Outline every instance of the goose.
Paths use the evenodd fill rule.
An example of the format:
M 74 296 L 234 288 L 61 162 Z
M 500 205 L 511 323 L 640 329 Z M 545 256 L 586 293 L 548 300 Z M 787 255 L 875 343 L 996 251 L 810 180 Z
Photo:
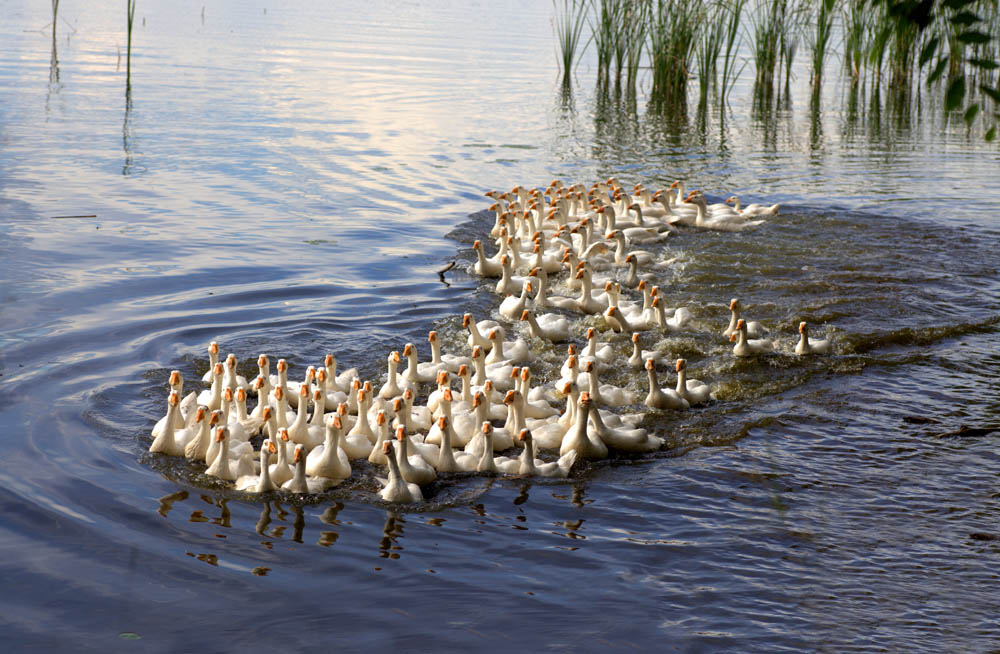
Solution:
M 340 481 L 325 477 L 306 477 L 306 447 L 299 443 L 295 448 L 293 458 L 294 469 L 292 478 L 284 483 L 280 488 L 297 494 L 320 493 Z
M 404 410 L 413 429 L 420 431 L 426 431 L 430 428 L 432 420 L 432 415 L 430 410 L 425 406 L 414 405 L 415 395 L 412 389 L 406 389 L 403 394 Z
M 214 378 L 214 370 L 219 361 L 219 346 L 216 341 L 212 341 L 208 346 L 209 362 L 208 370 L 202 375 L 202 382 L 207 383 L 212 383 Z
M 651 326 L 647 321 L 633 322 L 627 318 L 617 307 L 611 306 L 606 309 L 603 313 L 606 323 L 613 332 L 618 333 L 626 333 L 631 334 L 640 331 L 650 330 Z
M 676 393 L 685 400 L 692 406 L 706 403 L 712 399 L 711 389 L 707 384 L 696 379 L 687 379 L 686 374 L 686 359 L 677 359 L 676 364 L 676 370 L 678 375 L 678 379 L 676 389 Z
M 539 447 L 547 449 L 554 449 L 560 446 L 568 427 L 565 423 L 560 422 L 558 410 L 552 409 L 553 415 L 543 419 L 532 419 L 530 427 L 535 435 Z M 504 401 L 509 407 L 509 418 L 505 426 L 505 431 L 509 434 L 518 433 L 522 430 L 529 427 L 525 412 L 526 402 L 524 396 L 520 392 L 510 391 Z
M 685 329 L 692 318 L 690 310 L 685 307 L 679 307 L 675 309 L 672 316 L 668 318 L 659 297 L 654 297 L 651 304 L 654 314 L 655 324 L 664 330 L 670 332 L 681 331 Z
M 575 277 L 581 281 L 580 299 L 578 299 L 574 309 L 583 313 L 590 314 L 598 314 L 603 312 L 607 309 L 609 305 L 607 301 L 603 301 L 593 296 L 592 280 L 586 269 L 582 269 L 576 273 Z
M 741 318 L 737 323 L 737 331 L 730 335 L 730 341 L 737 341 L 733 351 L 734 355 L 738 357 L 748 357 L 772 351 L 775 348 L 773 342 L 765 339 L 748 339 L 747 335 L 746 322 Z
M 213 379 L 211 388 L 201 391 L 197 397 L 197 404 L 205 406 L 210 410 L 215 410 L 221 408 L 224 367 L 221 362 L 216 364 L 213 370 Z
M 257 361 L 259 370 L 259 374 L 250 385 L 249 391 L 260 397 L 258 383 L 263 380 L 265 382 L 263 386 L 266 391 L 265 395 L 270 392 L 271 388 L 270 384 L 269 359 L 265 354 L 260 354 Z
M 183 453 L 184 457 L 190 460 L 204 461 L 205 460 L 213 426 L 206 415 L 207 411 L 205 407 L 199 407 L 196 413 L 195 421 L 192 426 L 196 426 L 198 431 L 194 437 L 185 444 Z
M 287 397 L 285 390 L 280 385 L 274 388 L 273 393 L 275 416 L 279 427 L 286 427 L 295 420 L 297 416 L 296 412 L 288 408 Z
M 477 457 L 482 455 L 486 442 L 481 428 L 482 424 L 490 422 L 490 417 L 487 412 L 482 393 L 477 393 L 474 399 L 477 411 L 476 416 L 480 427 L 476 429 L 472 436 L 463 448 L 465 452 Z M 514 446 L 514 440 L 505 428 L 493 428 L 492 445 L 495 452 L 503 451 Z
M 677 390 L 666 388 L 659 388 L 655 368 L 655 361 L 652 359 L 648 359 L 645 365 L 647 372 L 649 387 L 649 391 L 644 401 L 647 406 L 657 409 L 684 410 L 690 408 L 690 404 Z
M 598 343 L 598 331 L 592 327 L 587 329 L 585 336 L 587 340 L 587 344 L 579 357 L 581 361 L 594 361 L 599 370 L 602 364 L 607 366 L 613 364 L 618 357 L 610 343 Z
M 570 324 L 567 319 L 556 314 L 544 314 L 536 317 L 531 311 L 526 309 L 520 315 L 520 321 L 527 322 L 530 332 L 534 337 L 556 343 L 568 341 L 570 334 Z
M 269 387 L 269 382 L 267 378 L 258 376 L 255 380 L 252 387 L 255 394 L 258 398 L 258 402 L 254 409 L 249 414 L 252 419 L 260 419 L 264 408 L 270 405 L 268 400 L 273 390 Z
M 584 392 L 579 395 L 576 424 L 566 432 L 559 449 L 560 457 L 571 451 L 576 451 L 578 459 L 603 459 L 608 457 L 608 449 L 604 442 L 588 429 L 588 422 L 592 407 L 589 392 Z
M 206 475 L 213 476 L 226 481 L 234 481 L 239 477 L 254 473 L 253 461 L 242 457 L 235 459 L 230 455 L 229 446 L 228 429 L 225 425 L 217 427 L 215 439 L 219 446 L 219 454 L 205 472 Z
M 666 360 L 656 351 L 641 350 L 639 345 L 640 335 L 637 333 L 633 333 L 631 339 L 633 346 L 633 351 L 628 360 L 629 367 L 640 370 L 644 368 L 647 360 L 653 360 L 655 365 L 665 364 Z
M 401 414 L 397 414 L 397 419 L 394 423 L 395 428 L 402 426 L 411 439 L 410 444 L 429 464 L 435 465 L 439 457 L 440 451 L 438 446 L 421 441 L 417 436 L 405 422 L 399 419 Z M 370 463 L 383 464 L 381 450 L 380 449 L 377 455 L 374 451 L 369 458 Z M 398 398 L 393 402 L 393 407 L 399 411 L 403 409 L 402 404 L 402 399 Z M 385 439 L 391 440 L 386 427 Z M 380 427 L 380 434 L 379 438 L 382 439 L 381 433 L 382 429 Z M 378 460 L 371 460 L 374 458 Z
M 557 401 L 556 396 L 542 388 L 531 389 L 531 370 L 527 366 L 520 370 L 518 377 L 520 382 L 516 389 L 520 396 L 520 401 L 523 414 L 527 419 L 547 419 L 559 414 L 558 410 L 551 406 L 550 400 Z
M 174 414 L 173 423 L 174 429 L 181 429 L 187 426 L 188 421 L 185 417 L 185 411 L 183 407 L 184 402 L 187 398 L 179 401 L 178 410 Z M 183 380 L 179 371 L 174 370 L 170 372 L 169 381 L 169 386 L 172 391 L 176 391 L 180 398 L 183 387 Z M 166 414 L 158 420 L 151 431 L 151 435 L 154 439 L 160 435 L 164 429 L 167 423 L 167 417 L 170 413 L 170 405 L 168 400 L 168 409 Z M 194 396 L 189 402 L 194 402 L 195 410 L 197 406 L 196 402 L 197 396 L 193 391 L 189 396 Z
M 450 377 L 449 373 L 445 371 L 441 371 L 437 375 L 436 383 L 438 387 L 427 397 L 426 408 L 430 411 L 432 419 L 437 417 L 440 413 L 440 403 L 443 397 L 444 391 L 451 388 L 450 381 Z
M 325 436 L 324 441 L 309 452 L 306 462 L 305 474 L 314 477 L 323 477 L 336 480 L 348 479 L 351 474 L 351 467 L 346 452 L 339 446 L 342 433 L 342 424 L 339 416 L 335 415 L 325 422 L 324 428 Z
M 245 377 L 237 374 L 236 370 L 238 361 L 235 354 L 231 353 L 226 357 L 224 376 L 223 382 L 224 388 L 228 388 L 235 392 L 237 388 L 248 389 L 249 385 Z
M 401 396 L 404 388 L 400 386 L 400 380 L 397 374 L 398 366 L 402 360 L 398 351 L 393 351 L 387 356 L 388 372 L 388 377 L 386 382 L 379 390 L 378 397 L 388 400 Z M 404 385 L 409 385 L 409 382 L 404 380 Z
M 327 373 L 327 393 L 335 390 L 345 393 L 349 393 L 353 380 L 359 376 L 357 368 L 350 368 L 338 374 L 337 371 L 338 362 L 336 357 L 333 353 L 329 353 L 325 356 L 324 363 Z
M 638 397 L 635 393 L 611 384 L 599 384 L 597 370 L 592 361 L 587 361 L 583 367 L 583 371 L 589 374 L 586 384 L 581 383 L 581 387 L 587 386 L 591 400 L 601 405 L 612 407 L 619 407 L 634 404 L 638 401 Z
M 462 416 L 464 424 L 460 431 L 458 422 L 453 415 L 453 395 L 450 389 L 444 389 L 439 407 L 440 411 L 438 417 L 445 417 L 451 434 L 451 446 L 456 447 L 464 447 L 473 436 L 466 414 Z M 429 430 L 423 442 L 439 446 L 442 442 L 443 435 L 437 422 Z
M 388 415 L 385 410 L 380 410 L 376 415 L 376 441 L 368 458 L 369 462 L 375 465 L 386 465 L 382 449 L 383 443 L 390 438 L 388 420 Z M 402 398 L 395 398 L 393 401 L 393 408 L 397 404 L 402 408 Z
M 512 321 L 517 320 L 526 309 L 530 294 L 532 291 L 532 286 L 530 281 L 525 281 L 520 296 L 508 295 L 500 304 L 498 311 L 501 316 Z
M 238 388 L 236 394 L 236 408 L 235 417 L 231 414 L 229 418 L 230 423 L 238 423 L 244 432 L 247 438 L 251 438 L 259 434 L 264 422 L 259 416 L 255 417 L 248 414 L 246 405 L 247 395 L 247 391 L 242 388 Z
M 452 448 L 452 439 L 453 435 L 451 426 L 446 415 L 438 419 L 437 425 L 441 435 L 441 444 L 439 450 L 439 457 L 435 465 L 438 472 L 456 472 L 460 471 L 469 472 L 475 471 L 478 461 L 476 457 L 464 452 L 455 452 Z
M 383 443 L 383 452 L 388 465 L 388 478 L 384 479 L 379 477 L 375 477 L 383 487 L 379 494 L 384 501 L 395 503 L 410 503 L 423 501 L 423 496 L 419 486 L 413 483 L 409 483 L 403 480 L 400 473 L 396 456 L 393 452 L 393 444 L 390 440 Z
M 695 204 L 697 211 L 697 217 L 694 224 L 696 228 L 720 231 L 739 231 L 762 224 L 765 220 L 747 220 L 735 212 L 724 214 L 718 213 L 709 217 L 705 197 L 696 191 L 691 191 L 683 202 Z
M 810 340 L 808 334 L 808 327 L 806 322 L 800 322 L 799 327 L 800 338 L 794 350 L 796 355 L 821 354 L 829 354 L 831 350 L 831 341 L 827 339 L 817 340 Z
M 223 417 L 222 424 L 226 424 L 229 429 L 229 437 L 233 443 L 244 442 L 249 440 L 250 436 L 237 418 L 237 411 L 233 409 L 236 403 L 234 393 L 229 387 L 223 388 L 223 399 L 221 409 Z
M 657 277 L 655 273 L 649 272 L 640 273 L 638 259 L 635 255 L 630 253 L 626 255 L 625 262 L 627 269 L 626 277 L 624 283 L 628 287 L 636 287 L 640 281 L 645 281 L 650 282 L 656 280 Z M 665 267 L 671 264 L 673 260 L 665 261 L 661 267 Z
M 269 460 L 270 456 L 277 453 L 277 449 L 270 439 L 265 439 L 262 443 L 259 454 L 260 460 L 260 473 L 241 476 L 235 480 L 236 489 L 242 491 L 256 493 L 262 493 L 276 490 L 277 486 L 270 477 L 270 471 Z
M 471 360 L 466 356 L 462 356 L 447 354 L 442 354 L 440 341 L 436 331 L 431 331 L 427 334 L 431 349 L 431 364 L 439 367 L 450 372 L 457 372 L 462 365 L 471 365 Z
M 376 437 L 370 425 L 368 414 L 370 396 L 366 390 L 362 389 L 358 393 L 358 406 L 357 417 L 347 436 L 349 438 L 357 435 L 365 437 L 368 441 L 368 448 L 375 442 Z M 365 458 L 368 454 L 366 451 Z
M 275 462 L 270 464 L 269 469 L 269 474 L 272 480 L 276 485 L 280 486 L 293 477 L 293 471 L 288 459 L 288 443 L 290 443 L 290 439 L 286 428 L 279 428 L 277 440 L 273 441 L 277 450 L 277 454 Z
M 737 331 L 737 324 L 741 317 L 742 305 L 739 299 L 733 298 L 730 303 L 731 318 L 728 326 L 723 332 L 723 336 L 728 338 Z M 757 321 L 746 321 L 746 330 L 748 338 L 753 338 L 757 339 L 762 338 L 764 334 L 767 330 Z
M 313 407 L 313 413 L 310 418 L 310 425 L 321 430 L 325 429 L 325 420 L 326 414 L 325 410 L 326 402 L 326 396 L 321 388 L 315 388 L 312 393 Z
M 428 383 L 434 381 L 435 375 L 420 371 L 417 360 L 418 358 L 416 347 L 413 343 L 408 343 L 404 346 L 403 355 L 408 358 L 407 366 L 402 375 L 403 379 L 415 386 L 421 383 Z
M 486 257 L 481 240 L 475 240 L 473 246 L 477 256 L 477 260 L 474 266 L 474 270 L 477 275 L 484 277 L 502 277 L 502 268 L 499 257 L 503 255 L 498 253 L 497 257 L 491 258 Z
M 667 215 L 666 209 L 662 206 L 655 206 L 653 194 L 648 189 L 643 188 L 638 184 L 633 188 L 633 197 L 639 198 L 641 203 L 640 205 L 644 216 L 652 218 L 661 218 Z
M 288 365 L 286 359 L 279 359 L 276 365 L 277 374 L 271 375 L 269 379 L 271 389 L 271 396 L 272 398 L 279 387 L 286 396 L 288 392 L 288 383 L 287 379 Z
M 531 271 L 530 276 L 538 278 L 537 291 L 534 300 L 535 311 L 545 308 L 552 307 L 563 309 L 574 309 L 576 306 L 576 300 L 560 295 L 550 293 L 548 275 L 543 270 L 536 268 Z
M 173 456 L 184 456 L 184 445 L 190 438 L 181 440 L 176 437 L 179 432 L 174 426 L 178 422 L 179 406 L 180 400 L 176 391 L 172 391 L 168 398 L 168 412 L 165 418 L 165 426 L 160 435 L 155 438 L 149 448 L 150 453 L 161 453 Z
M 490 422 L 484 421 L 481 426 L 480 432 L 482 436 L 484 444 L 477 463 L 476 471 L 482 473 L 504 473 L 511 474 L 516 473 L 520 465 L 518 460 L 503 456 L 499 457 L 494 456 L 494 446 L 493 439 L 494 429 Z
M 614 263 L 619 266 L 626 264 L 629 256 L 633 256 L 639 265 L 645 266 L 666 267 L 668 264 L 664 262 L 660 262 L 655 254 L 646 250 L 641 250 L 629 249 L 629 243 L 630 239 L 620 230 L 614 230 L 609 232 L 605 235 L 606 240 L 613 240 L 616 244 L 614 256 Z
M 567 478 L 578 455 L 577 449 L 573 449 L 559 457 L 558 461 L 546 462 L 535 458 L 535 449 L 532 432 L 525 428 L 519 433 L 518 440 L 523 444 L 523 450 L 517 462 L 516 473 L 525 476 L 537 476 L 553 478 Z
M 510 255 L 505 255 L 501 258 L 502 274 L 495 287 L 495 293 L 502 295 L 515 293 L 524 282 L 526 278 L 513 275 L 513 269 L 514 263 Z
M 409 441 L 404 427 L 397 427 L 396 432 L 396 442 L 395 452 L 398 468 L 401 476 L 406 482 L 424 485 L 436 480 L 437 474 L 434 468 L 419 454 L 409 455 L 407 449 Z
M 486 319 L 478 322 L 474 320 L 471 314 L 467 313 L 463 315 L 462 327 L 469 330 L 468 346 L 471 347 L 479 346 L 485 351 L 489 351 L 493 345 L 481 332 L 488 332 L 492 329 L 501 328 L 500 324 L 495 321 Z
M 749 216 L 764 215 L 773 215 L 777 214 L 780 207 L 777 203 L 769 206 L 753 203 L 743 208 L 740 198 L 734 194 L 726 200 L 726 204 L 732 204 L 736 212 L 745 217 Z
M 605 424 L 600 411 L 591 411 L 589 417 L 590 422 L 597 437 L 601 439 L 609 449 L 627 452 L 651 452 L 660 449 L 665 441 L 661 438 L 650 434 L 644 429 L 627 426 L 620 426 L 616 427 Z
M 304 384 L 299 387 L 299 409 L 295 419 L 288 427 L 289 436 L 293 442 L 304 445 L 310 450 L 324 441 L 324 428 L 307 423 L 307 413 L 310 394 L 308 385 Z
M 310 365 L 307 368 L 304 380 L 300 383 L 294 382 L 287 382 L 285 389 L 287 399 L 290 405 L 298 409 L 299 405 L 300 392 L 303 387 L 307 392 L 305 397 L 307 406 L 310 397 L 313 385 L 316 380 L 317 372 L 316 368 Z
M 492 345 L 489 353 L 484 360 L 488 371 L 491 366 L 503 366 L 528 360 L 530 356 L 530 349 L 526 342 L 522 339 L 504 343 L 502 331 L 494 329 L 489 332 L 488 338 Z

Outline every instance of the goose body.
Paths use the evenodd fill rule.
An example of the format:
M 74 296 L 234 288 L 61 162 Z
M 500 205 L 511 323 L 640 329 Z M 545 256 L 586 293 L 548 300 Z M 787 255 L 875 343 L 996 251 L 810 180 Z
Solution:
M 730 341 L 736 341 L 733 351 L 734 355 L 738 357 L 749 357 L 773 351 L 774 345 L 773 341 L 762 339 L 748 339 L 747 335 L 746 322 L 741 318 L 737 323 L 737 329 L 735 333 L 731 334 Z
M 828 339 L 816 340 L 817 339 L 810 340 L 808 333 L 808 326 L 806 322 L 800 322 L 799 329 L 800 337 L 795 349 L 795 354 L 800 356 L 811 354 L 829 354 L 831 350 L 831 343 Z

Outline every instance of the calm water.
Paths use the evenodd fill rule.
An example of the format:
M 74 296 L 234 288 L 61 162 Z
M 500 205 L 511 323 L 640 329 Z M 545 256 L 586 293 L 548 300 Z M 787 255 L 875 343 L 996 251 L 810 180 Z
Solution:
M 62 0 L 54 45 L 48 3 L 12 0 L 0 29 L 0 411 L 5 457 L 0 472 L 3 640 L 18 650 L 208 651 L 329 644 L 345 648 L 594 650 L 657 647 L 685 651 L 985 651 L 1000 645 L 998 433 L 955 434 L 961 427 L 1000 428 L 1000 276 L 997 269 L 1000 161 L 997 148 L 944 123 L 930 101 L 919 121 L 898 121 L 884 108 L 854 116 L 841 110 L 844 89 L 830 82 L 817 115 L 796 85 L 790 107 L 763 119 L 751 116 L 745 90 L 737 87 L 731 112 L 705 121 L 664 119 L 592 94 L 593 64 L 585 58 L 570 98 L 557 88 L 548 3 L 231 3 L 143 3 L 137 9 L 130 93 L 126 98 L 123 8 Z M 247 375 L 258 352 L 289 359 L 294 378 L 329 351 L 376 381 L 384 353 L 437 328 L 454 344 L 462 312 L 491 312 L 496 298 L 459 269 L 442 285 L 434 271 L 453 258 L 470 261 L 469 243 L 488 231 L 483 190 L 563 180 L 589 183 L 608 176 L 658 187 L 680 177 L 714 197 L 737 191 L 749 201 L 781 201 L 783 212 L 758 230 L 736 234 L 684 231 L 669 248 L 678 263 L 661 281 L 671 300 L 691 307 L 698 329 L 661 344 L 717 389 L 721 401 L 708 408 L 646 420 L 669 444 L 659 454 L 582 465 L 567 483 L 461 477 L 438 482 L 425 505 L 392 510 L 374 500 L 373 468 L 360 466 L 351 482 L 314 503 L 261 503 L 210 484 L 190 466 L 147 454 L 149 428 L 161 413 L 168 370 L 180 369 L 191 386 L 206 368 L 209 340 L 238 355 Z M 736 361 L 720 337 L 733 296 L 783 340 L 783 353 L 756 362 Z M 835 340 L 835 356 L 802 360 L 789 355 L 799 319 Z M 536 377 L 559 365 L 559 352 L 540 351 Z

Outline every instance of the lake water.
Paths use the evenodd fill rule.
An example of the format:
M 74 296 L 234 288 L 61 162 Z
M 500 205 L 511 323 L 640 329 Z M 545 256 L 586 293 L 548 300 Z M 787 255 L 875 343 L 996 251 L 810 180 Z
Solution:
M 755 119 L 742 81 L 727 115 L 676 120 L 593 95 L 593 52 L 584 57 L 569 97 L 558 86 L 548 3 L 340 3 L 139 2 L 127 94 L 124 4 L 61 2 L 55 43 L 48 3 L 12 0 L 0 29 L 0 411 L 5 457 L 0 472 L 3 640 L 15 651 L 216 651 L 332 645 L 345 649 L 584 650 L 655 648 L 685 651 L 986 651 L 1000 642 L 999 434 L 1000 314 L 1000 149 L 943 120 L 930 98 L 918 119 L 898 120 L 888 111 L 843 112 L 843 85 L 829 81 L 819 113 L 809 111 L 804 68 L 797 74 L 790 108 Z M 746 201 L 782 202 L 781 214 L 741 234 L 683 230 L 667 248 L 677 262 L 660 280 L 671 304 L 690 306 L 696 327 L 663 346 L 717 390 L 718 403 L 677 415 L 649 414 L 644 424 L 668 440 L 662 452 L 578 465 L 567 482 L 457 476 L 432 485 L 425 504 L 393 509 L 377 500 L 373 466 L 358 466 L 352 481 L 313 502 L 258 502 L 208 481 L 192 465 L 148 454 L 150 428 L 163 411 L 167 374 L 179 368 L 190 386 L 207 368 L 206 344 L 215 339 L 251 376 L 258 353 L 289 359 L 293 379 L 329 352 L 378 383 L 387 353 L 438 328 L 449 347 L 460 341 L 460 315 L 495 311 L 496 295 L 464 271 L 472 241 L 490 230 L 483 191 L 563 181 L 590 183 L 611 176 L 656 188 L 680 178 L 716 200 L 738 192 Z M 781 354 L 737 361 L 721 335 L 733 296 L 781 339 Z M 834 341 L 835 355 L 801 359 L 790 355 L 800 319 Z M 552 378 L 561 350 L 537 350 L 536 377 Z M 641 389 L 645 379 L 618 374 L 607 379 Z M 461 265 L 441 282 L 435 271 L 456 257 Z

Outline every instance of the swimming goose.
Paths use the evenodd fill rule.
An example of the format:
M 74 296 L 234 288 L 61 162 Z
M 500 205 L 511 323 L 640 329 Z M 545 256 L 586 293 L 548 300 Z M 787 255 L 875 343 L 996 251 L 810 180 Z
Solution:
M 687 379 L 686 374 L 686 361 L 683 359 L 677 359 L 676 366 L 678 377 L 677 385 L 675 390 L 678 395 L 682 397 L 692 406 L 706 403 L 712 399 L 711 393 L 711 389 L 707 384 L 696 379 Z
M 449 354 L 442 354 L 440 341 L 436 331 L 431 331 L 427 334 L 431 349 L 431 364 L 439 367 L 450 372 L 457 372 L 462 365 L 471 365 L 471 361 L 469 357 Z
M 388 372 L 388 377 L 386 382 L 379 391 L 378 397 L 388 400 L 395 398 L 402 395 L 403 391 L 399 383 L 399 379 L 397 373 L 397 369 L 402 360 L 398 351 L 393 351 L 387 356 Z
M 426 383 L 433 382 L 436 375 L 420 371 L 417 361 L 418 357 L 415 345 L 411 343 L 407 343 L 404 347 L 402 355 L 408 358 L 407 367 L 402 374 L 402 378 L 411 384 L 415 386 L 421 383 Z
M 520 316 L 520 320 L 528 323 L 530 333 L 535 337 L 555 343 L 565 342 L 570 338 L 570 324 L 567 319 L 556 314 L 544 314 L 536 317 L 530 310 L 523 310 Z
M 644 401 L 647 406 L 657 409 L 684 410 L 690 408 L 690 404 L 677 390 L 666 388 L 659 388 L 655 368 L 655 361 L 652 359 L 648 359 L 645 365 L 647 372 L 649 387 L 649 391 Z
M 730 341 L 737 341 L 733 351 L 735 356 L 740 357 L 748 357 L 772 351 L 775 348 L 773 342 L 765 339 L 756 339 L 750 340 L 747 336 L 746 322 L 741 318 L 737 323 L 737 331 L 730 335 Z
M 339 446 L 342 433 L 342 425 L 339 416 L 335 415 L 324 423 L 324 441 L 309 452 L 306 462 L 305 474 L 315 477 L 324 477 L 336 480 L 345 479 L 351 476 L 351 467 L 346 452 Z
M 455 452 L 452 448 L 453 433 L 452 428 L 446 416 L 442 416 L 438 420 L 437 426 L 441 435 L 441 444 L 439 450 L 439 457 L 435 465 L 437 472 L 456 472 L 460 471 L 473 472 L 478 464 L 478 458 L 464 452 Z
M 796 355 L 819 354 L 829 354 L 831 350 L 831 341 L 827 339 L 817 340 L 810 340 L 808 334 L 808 327 L 806 322 L 800 322 L 799 327 L 800 338 L 794 350 Z
M 666 360 L 658 351 L 653 351 L 641 350 L 639 345 L 640 335 L 637 333 L 633 333 L 631 339 L 633 346 L 633 351 L 628 360 L 629 367 L 640 370 L 644 368 L 647 360 L 652 359 L 655 365 L 662 365 Z
M 225 425 L 216 428 L 215 440 L 219 445 L 219 454 L 204 473 L 226 481 L 234 481 L 239 477 L 253 474 L 254 470 L 253 462 L 242 457 L 235 459 L 231 456 L 228 429 Z
M 481 321 L 476 322 L 473 318 L 471 314 L 467 313 L 463 315 L 462 327 L 469 330 L 468 346 L 471 347 L 479 346 L 485 351 L 489 351 L 493 344 L 481 333 L 484 331 L 489 332 L 489 330 L 496 328 L 500 328 L 500 324 L 495 321 L 486 319 Z
M 221 408 L 224 367 L 221 362 L 216 364 L 213 370 L 213 379 L 211 388 L 201 391 L 197 397 L 197 404 L 205 406 L 210 410 L 215 410 Z
M 409 483 L 402 479 L 399 469 L 396 456 L 393 451 L 393 441 L 386 441 L 383 445 L 383 450 L 388 466 L 388 479 L 375 477 L 384 487 L 379 493 L 382 499 L 388 502 L 399 503 L 409 503 L 423 501 L 423 496 L 419 486 L 413 483 Z
M 178 423 L 179 405 L 180 400 L 176 391 L 172 391 L 168 398 L 168 412 L 165 418 L 165 426 L 161 432 L 153 441 L 149 448 L 150 453 L 161 453 L 173 456 L 184 456 L 184 443 L 180 442 L 175 436 L 177 431 L 174 426 Z
M 289 435 L 293 442 L 304 445 L 310 450 L 323 442 L 325 430 L 321 427 L 307 423 L 307 416 L 310 394 L 308 385 L 302 384 L 299 388 L 299 409 L 293 422 L 288 428 Z
M 217 342 L 213 341 L 209 344 L 208 350 L 209 356 L 209 365 L 208 369 L 204 374 L 202 378 L 202 382 L 207 383 L 212 383 L 214 376 L 214 370 L 217 363 L 219 363 L 219 346 Z
M 290 405 L 299 408 L 300 389 L 305 388 L 307 392 L 305 397 L 308 405 L 308 400 L 311 396 L 313 386 L 316 380 L 317 372 L 316 367 L 311 365 L 307 367 L 304 380 L 300 383 L 294 382 L 287 382 L 285 389 L 286 397 Z
M 602 440 L 609 449 L 627 452 L 649 452 L 659 450 L 664 442 L 663 438 L 651 435 L 644 429 L 627 426 L 623 423 L 619 426 L 610 426 L 604 423 L 601 412 L 593 409 L 589 416 L 590 423 L 596 436 Z
M 409 441 L 404 427 L 397 427 L 396 432 L 396 444 L 395 451 L 398 468 L 401 476 L 406 482 L 424 485 L 436 480 L 437 474 L 434 468 L 419 454 L 409 455 L 407 449 Z
M 493 435 L 494 429 L 490 422 L 486 421 L 481 424 L 480 434 L 482 434 L 484 446 L 482 447 L 476 467 L 476 471 L 482 473 L 506 473 L 511 474 L 516 472 L 519 466 L 518 460 L 507 457 L 495 457 L 494 452 Z
M 579 397 L 576 424 L 566 432 L 559 449 L 560 456 L 564 455 L 571 451 L 577 451 L 577 458 L 588 459 L 603 459 L 608 457 L 608 449 L 604 442 L 592 432 L 588 427 L 589 416 L 592 408 L 589 393 L 583 392 Z
M 174 429 L 182 429 L 188 424 L 183 407 L 184 400 L 180 400 L 178 404 L 178 410 L 174 412 L 173 425 Z M 171 390 L 176 392 L 180 398 L 183 387 L 183 380 L 179 371 L 173 370 L 170 374 L 168 383 Z M 160 435 L 164 429 L 167 423 L 167 417 L 170 413 L 170 409 L 169 398 L 170 392 L 168 392 L 168 406 L 167 413 L 158 420 L 151 431 L 151 435 L 154 439 Z M 194 408 L 196 409 L 197 396 L 193 391 L 190 395 L 194 396 L 190 402 L 194 402 Z M 192 412 L 191 417 L 195 415 Z
M 732 298 L 730 304 L 731 318 L 728 326 L 723 332 L 723 336 L 728 337 L 737 331 L 737 324 L 741 317 L 742 304 L 738 298 Z M 746 321 L 746 329 L 748 338 L 761 338 L 767 330 L 757 321 Z
M 492 258 L 486 257 L 481 240 L 475 240 L 473 246 L 477 255 L 477 260 L 474 266 L 474 271 L 479 275 L 483 277 L 501 277 L 502 273 L 502 267 L 500 261 L 501 253 Z
M 684 199 L 684 203 L 693 203 L 697 210 L 697 217 L 694 224 L 696 228 L 720 231 L 739 231 L 762 224 L 765 220 L 747 220 L 735 212 L 729 213 L 716 213 L 709 217 L 705 197 L 697 191 L 693 191 Z
M 276 485 L 280 486 L 293 477 L 293 471 L 289 461 L 288 446 L 290 439 L 286 428 L 279 428 L 278 438 L 273 441 L 277 450 L 276 460 L 269 465 L 269 474 L 272 480 Z
M 484 360 L 488 371 L 491 366 L 503 366 L 528 360 L 530 356 L 530 348 L 522 338 L 509 342 L 504 342 L 502 332 L 498 329 L 494 329 L 489 332 L 488 338 L 492 346 L 489 353 Z
M 525 476 L 538 476 L 554 478 L 567 478 L 578 455 L 577 449 L 572 449 L 559 457 L 558 461 L 548 462 L 535 458 L 535 448 L 532 431 L 525 429 L 520 432 L 518 439 L 523 444 L 523 450 L 517 462 L 516 473 Z
M 187 459 L 201 461 L 204 463 L 212 431 L 213 425 L 210 421 L 205 407 L 199 407 L 196 412 L 196 416 L 192 426 L 197 428 L 197 433 L 185 444 L 183 454 Z
M 340 481 L 325 477 L 306 477 L 306 449 L 301 443 L 295 446 L 293 457 L 294 472 L 292 478 L 283 484 L 281 488 L 296 494 L 317 493 L 322 492 Z
M 625 389 L 609 384 L 599 384 L 597 371 L 593 361 L 587 361 L 583 366 L 583 371 L 589 375 L 585 382 L 581 381 L 580 385 L 587 388 L 591 400 L 599 405 L 614 407 L 619 407 L 631 404 L 635 404 L 638 400 L 638 396 L 634 393 Z
M 269 460 L 270 456 L 277 453 L 277 449 L 270 439 L 265 439 L 262 444 L 259 454 L 260 460 L 260 473 L 241 476 L 235 480 L 235 485 L 237 490 L 256 493 L 262 493 L 276 490 L 277 486 L 270 477 L 270 471 Z
M 223 382 L 225 388 L 230 388 L 234 393 L 237 388 L 243 388 L 245 391 L 249 386 L 247 380 L 242 376 L 237 374 L 236 370 L 238 361 L 235 354 L 231 353 L 227 355 Z
M 512 321 L 517 320 L 526 309 L 532 288 L 531 281 L 525 281 L 520 296 L 511 295 L 507 295 L 500 305 L 498 311 L 500 315 L 507 319 Z
M 745 217 L 760 215 L 772 215 L 777 214 L 780 207 L 779 203 L 768 206 L 754 203 L 743 208 L 740 198 L 734 195 L 726 200 L 726 204 L 732 204 L 736 212 Z

